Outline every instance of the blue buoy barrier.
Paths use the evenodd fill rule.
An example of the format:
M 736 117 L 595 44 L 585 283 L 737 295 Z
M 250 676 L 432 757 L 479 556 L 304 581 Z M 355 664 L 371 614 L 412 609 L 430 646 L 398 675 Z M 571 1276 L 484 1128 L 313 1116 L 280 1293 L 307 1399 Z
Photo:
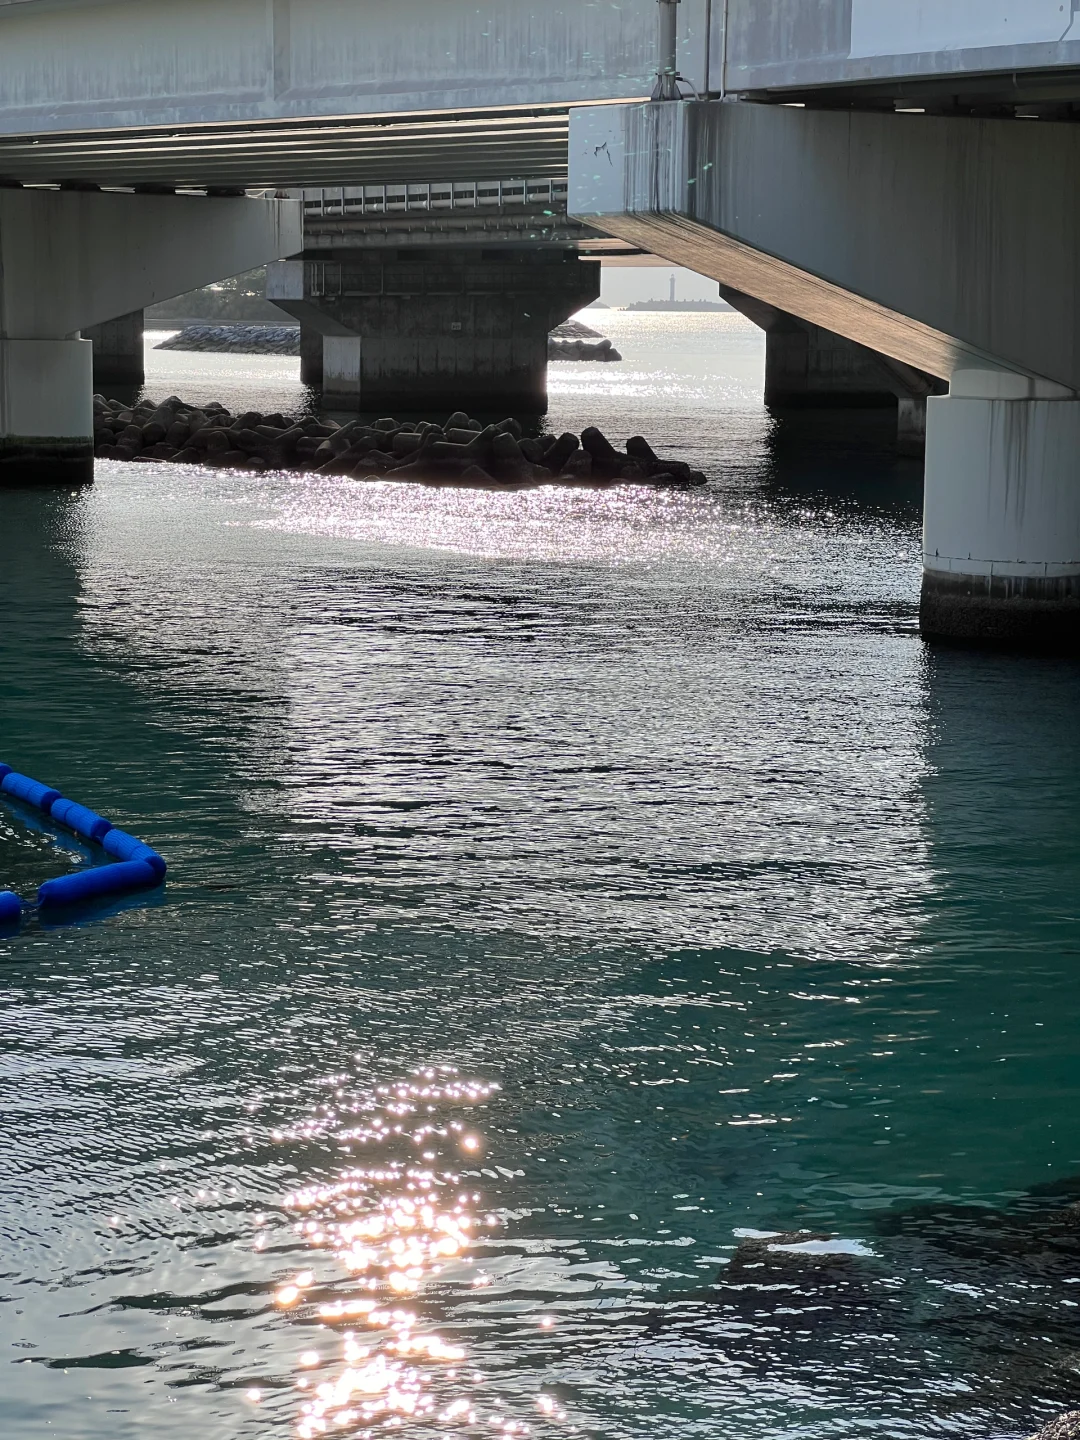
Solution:
M 157 852 L 127 832 L 113 828 L 103 839 L 101 843 L 106 852 L 123 861 L 141 861 L 150 865 L 162 879 L 168 870 L 164 858 Z
M 86 839 L 98 844 L 118 862 L 45 882 L 38 890 L 38 903 L 44 909 L 68 908 L 100 898 L 155 888 L 164 880 L 167 870 L 165 859 L 151 847 L 126 832 L 116 829 L 109 820 L 86 807 L 64 797 L 59 792 L 15 771 L 5 764 L 0 764 L 0 789 L 18 799 L 41 810 L 52 819 Z M 0 925 L 15 923 L 21 918 L 22 901 L 10 892 L 0 892 Z
M 9 770 L 0 781 L 0 788 L 17 798 L 48 813 L 52 804 L 62 798 L 59 792 L 17 772 Z
M 52 803 L 50 812 L 51 818 L 87 839 L 100 843 L 114 827 L 111 822 L 86 807 L 65 798 L 61 798 Z
M 45 882 L 38 890 L 38 902 L 43 909 L 69 907 L 100 898 L 145 889 L 155 888 L 160 882 L 160 878 L 152 867 L 144 861 L 132 861 L 108 865 L 76 873 Z

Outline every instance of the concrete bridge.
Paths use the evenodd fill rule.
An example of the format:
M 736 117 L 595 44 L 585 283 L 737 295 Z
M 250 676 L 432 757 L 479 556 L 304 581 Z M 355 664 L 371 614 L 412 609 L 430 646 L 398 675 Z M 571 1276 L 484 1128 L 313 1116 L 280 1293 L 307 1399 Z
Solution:
M 613 238 L 709 274 L 779 332 L 862 346 L 917 411 L 928 394 L 924 625 L 928 633 L 1076 646 L 1080 635 L 1080 360 L 1075 259 L 1080 239 L 1080 16 L 1076 0 L 628 0 L 617 5 L 530 0 L 401 0 L 393 7 L 325 0 L 0 0 L 0 315 L 0 467 L 86 474 L 89 463 L 89 363 L 79 331 L 201 282 L 301 251 L 299 206 L 244 191 L 569 173 L 570 215 Z

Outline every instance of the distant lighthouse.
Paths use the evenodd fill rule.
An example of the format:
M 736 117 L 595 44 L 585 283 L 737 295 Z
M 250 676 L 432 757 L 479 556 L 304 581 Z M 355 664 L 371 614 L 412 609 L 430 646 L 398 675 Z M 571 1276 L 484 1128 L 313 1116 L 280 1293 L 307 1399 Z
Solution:
M 670 286 L 669 303 L 674 304 L 676 300 L 676 276 L 674 272 L 670 276 L 669 288 Z

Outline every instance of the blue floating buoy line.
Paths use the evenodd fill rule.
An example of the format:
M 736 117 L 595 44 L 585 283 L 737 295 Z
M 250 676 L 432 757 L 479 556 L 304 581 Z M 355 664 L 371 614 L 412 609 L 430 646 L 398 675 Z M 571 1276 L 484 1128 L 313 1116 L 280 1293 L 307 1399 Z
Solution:
M 82 838 L 101 846 L 114 862 L 44 882 L 38 889 L 37 903 L 44 912 L 84 904 L 100 898 L 118 896 L 156 887 L 165 879 L 167 864 L 158 852 L 88 808 L 62 796 L 59 792 L 0 763 L 0 790 L 36 809 Z M 10 890 L 0 893 L 0 925 L 18 924 L 23 908 L 22 899 Z

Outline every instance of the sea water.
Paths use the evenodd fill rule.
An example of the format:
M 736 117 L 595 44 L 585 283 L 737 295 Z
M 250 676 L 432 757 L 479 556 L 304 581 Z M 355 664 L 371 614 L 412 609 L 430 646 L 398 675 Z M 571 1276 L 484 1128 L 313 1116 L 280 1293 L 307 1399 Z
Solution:
M 514 494 L 101 461 L 91 490 L 0 493 L 0 755 L 160 847 L 172 866 L 165 891 L 54 929 L 32 919 L 0 943 L 0 1434 L 97 1440 L 398 1435 L 705 1440 L 1022 1435 L 1080 1397 L 1080 1272 L 1069 1181 L 1080 1172 L 1077 1037 L 1080 1027 L 1080 670 L 1068 662 L 930 648 L 918 636 L 920 467 L 895 457 L 885 421 L 777 423 L 762 408 L 762 339 L 738 316 L 590 315 L 627 357 L 624 365 L 553 365 L 550 427 L 637 433 L 707 471 L 704 490 L 548 488 Z M 296 411 L 308 403 L 295 361 L 152 354 L 148 393 Z M 93 855 L 9 807 L 0 812 L 0 880 L 24 894 Z

